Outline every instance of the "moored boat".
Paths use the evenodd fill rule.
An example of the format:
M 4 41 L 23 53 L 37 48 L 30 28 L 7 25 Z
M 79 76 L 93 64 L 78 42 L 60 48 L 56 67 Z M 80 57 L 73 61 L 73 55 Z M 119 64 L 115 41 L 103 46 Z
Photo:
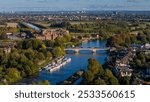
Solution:
M 56 59 L 50 64 L 46 65 L 43 69 L 44 70 L 51 72 L 58 70 L 68 63 L 71 62 L 71 58 L 63 57 L 61 57 Z

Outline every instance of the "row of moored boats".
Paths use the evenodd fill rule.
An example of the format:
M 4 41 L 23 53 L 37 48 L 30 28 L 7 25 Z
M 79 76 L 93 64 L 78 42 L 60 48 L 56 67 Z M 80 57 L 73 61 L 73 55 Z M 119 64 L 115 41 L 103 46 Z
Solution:
M 58 70 L 68 63 L 71 62 L 71 58 L 63 57 L 59 57 L 61 58 L 58 58 L 52 61 L 52 63 L 45 66 L 42 70 L 45 70 L 51 72 Z

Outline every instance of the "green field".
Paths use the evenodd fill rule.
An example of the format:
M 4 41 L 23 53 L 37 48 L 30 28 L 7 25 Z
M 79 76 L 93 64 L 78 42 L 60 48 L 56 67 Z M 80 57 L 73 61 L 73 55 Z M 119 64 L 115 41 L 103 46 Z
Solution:
M 93 21 L 71 21 L 69 22 L 73 25 L 78 24 L 83 24 L 88 23 L 89 24 L 95 22 Z

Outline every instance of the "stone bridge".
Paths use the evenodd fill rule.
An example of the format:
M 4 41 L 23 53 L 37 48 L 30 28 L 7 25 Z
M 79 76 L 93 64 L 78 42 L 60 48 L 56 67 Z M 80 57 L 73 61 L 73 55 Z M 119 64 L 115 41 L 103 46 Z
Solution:
M 91 48 L 93 47 L 89 48 L 84 48 L 80 47 L 82 48 L 78 47 L 74 47 L 76 48 L 66 48 L 65 51 L 74 51 L 76 53 L 81 53 L 79 52 L 84 50 L 88 51 L 92 51 L 92 53 L 96 53 L 98 51 L 106 51 L 110 50 L 109 46 L 108 48 L 95 48 L 97 47 Z

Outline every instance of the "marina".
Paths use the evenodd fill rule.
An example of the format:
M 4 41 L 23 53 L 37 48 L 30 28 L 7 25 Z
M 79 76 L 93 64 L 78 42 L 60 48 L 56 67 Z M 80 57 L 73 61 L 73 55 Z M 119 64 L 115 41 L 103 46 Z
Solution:
M 44 70 L 45 70 L 49 72 L 53 72 L 58 70 L 64 66 L 68 63 L 71 62 L 71 58 L 63 57 L 59 57 L 61 58 L 58 58 L 52 61 L 52 63 L 47 65 L 43 68 L 41 69 Z

